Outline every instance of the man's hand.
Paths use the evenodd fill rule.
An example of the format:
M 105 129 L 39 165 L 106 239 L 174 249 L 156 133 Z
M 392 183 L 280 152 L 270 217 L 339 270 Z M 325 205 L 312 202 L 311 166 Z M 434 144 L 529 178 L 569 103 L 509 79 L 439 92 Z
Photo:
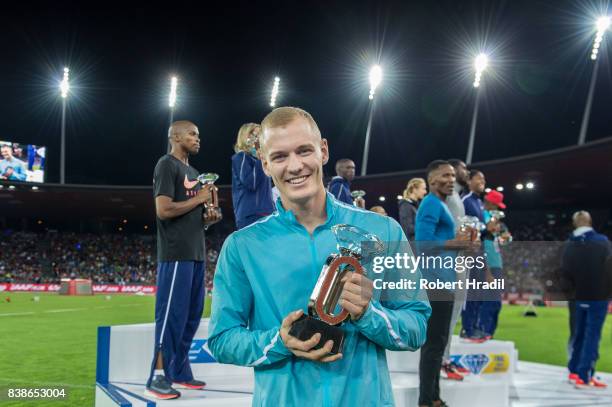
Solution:
M 366 310 L 372 297 L 373 291 L 373 282 L 361 274 L 351 272 L 342 279 L 344 286 L 340 296 L 339 305 L 348 311 L 352 320 L 358 320 Z
M 480 246 L 480 241 L 472 241 L 472 233 L 471 228 L 469 230 L 461 231 L 457 232 L 455 239 L 446 241 L 445 247 L 450 249 L 467 250 L 477 250 Z
M 214 224 L 222 220 L 222 213 L 220 208 L 214 207 L 209 207 L 205 209 L 203 216 L 204 222 L 206 226 L 209 226 Z
M 196 197 L 201 204 L 205 204 L 211 202 L 212 200 L 212 188 L 216 188 L 215 186 L 211 184 L 212 185 L 203 185 L 201 189 L 199 190 L 198 191 Z
M 359 197 L 354 200 L 355 206 L 359 207 L 360 208 L 365 209 L 365 199 L 361 197 Z
M 287 315 L 282 322 L 280 333 L 281 338 L 285 346 L 295 355 L 302 358 L 314 361 L 325 363 L 332 362 L 342 358 L 342 354 L 329 355 L 333 346 L 333 341 L 329 340 L 323 347 L 317 350 L 312 350 L 312 348 L 318 344 L 321 338 L 320 334 L 316 334 L 306 341 L 302 341 L 295 337 L 290 335 L 289 332 L 293 323 L 299 319 L 304 312 L 301 310 L 297 310 Z
M 501 226 L 498 220 L 493 220 L 486 224 L 487 231 L 493 234 L 496 234 L 500 232 Z

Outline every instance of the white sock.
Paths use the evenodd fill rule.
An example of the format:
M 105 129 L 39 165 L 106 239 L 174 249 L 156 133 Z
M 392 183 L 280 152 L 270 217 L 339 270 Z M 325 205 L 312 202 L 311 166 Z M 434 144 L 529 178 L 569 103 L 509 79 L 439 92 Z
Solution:
M 154 371 L 154 375 L 156 376 L 160 375 L 164 375 L 164 370 L 162 369 L 155 369 Z

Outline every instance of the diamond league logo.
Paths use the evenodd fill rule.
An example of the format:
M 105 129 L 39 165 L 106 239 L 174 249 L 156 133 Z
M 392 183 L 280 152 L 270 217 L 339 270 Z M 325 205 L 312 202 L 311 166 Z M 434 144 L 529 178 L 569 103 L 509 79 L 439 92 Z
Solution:
M 462 364 L 468 368 L 473 374 L 479 374 L 482 370 L 488 363 L 490 359 L 487 355 L 483 354 L 466 354 L 461 359 Z
M 207 339 L 194 339 L 191 344 L 189 352 L 189 361 L 192 363 L 216 363 L 216 361 L 211 354 L 210 351 L 206 345 Z

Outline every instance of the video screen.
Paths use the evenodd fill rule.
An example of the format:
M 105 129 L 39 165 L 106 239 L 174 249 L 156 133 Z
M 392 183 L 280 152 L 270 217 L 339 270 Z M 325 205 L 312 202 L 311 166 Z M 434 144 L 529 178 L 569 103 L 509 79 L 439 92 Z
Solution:
M 0 141 L 0 180 L 20 181 L 41 183 L 44 182 L 45 161 L 46 147 L 33 145 L 29 145 L 4 141 Z

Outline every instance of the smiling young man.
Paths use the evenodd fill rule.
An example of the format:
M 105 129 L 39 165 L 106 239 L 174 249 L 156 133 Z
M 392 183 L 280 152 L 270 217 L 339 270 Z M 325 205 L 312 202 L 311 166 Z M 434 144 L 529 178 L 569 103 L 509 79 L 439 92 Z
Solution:
M 266 405 L 295 406 L 390 406 L 394 404 L 391 384 L 386 362 L 385 350 L 415 350 L 423 344 L 430 308 L 427 301 L 416 300 L 417 292 L 403 292 L 394 296 L 392 301 L 380 300 L 381 292 L 373 289 L 371 271 L 365 276 L 353 273 L 344 284 L 339 304 L 350 313 L 350 320 L 341 326 L 346 335 L 342 354 L 331 355 L 332 342 L 328 341 L 322 348 L 315 350 L 320 338 L 318 334 L 303 342 L 288 334 L 291 326 L 302 314 L 328 255 L 337 252 L 336 243 L 331 227 L 338 224 L 354 225 L 378 236 L 381 240 L 398 244 L 388 245 L 387 256 L 397 253 L 399 242 L 406 240 L 400 227 L 393 219 L 338 202 L 324 189 L 322 168 L 329 158 L 328 146 L 311 115 L 299 108 L 283 107 L 274 110 L 263 120 L 261 142 L 263 167 L 279 189 L 280 195 L 275 213 L 229 236 L 225 241 L 215 272 L 212 315 L 209 327 L 209 347 L 218 362 L 255 367 L 254 406 Z

